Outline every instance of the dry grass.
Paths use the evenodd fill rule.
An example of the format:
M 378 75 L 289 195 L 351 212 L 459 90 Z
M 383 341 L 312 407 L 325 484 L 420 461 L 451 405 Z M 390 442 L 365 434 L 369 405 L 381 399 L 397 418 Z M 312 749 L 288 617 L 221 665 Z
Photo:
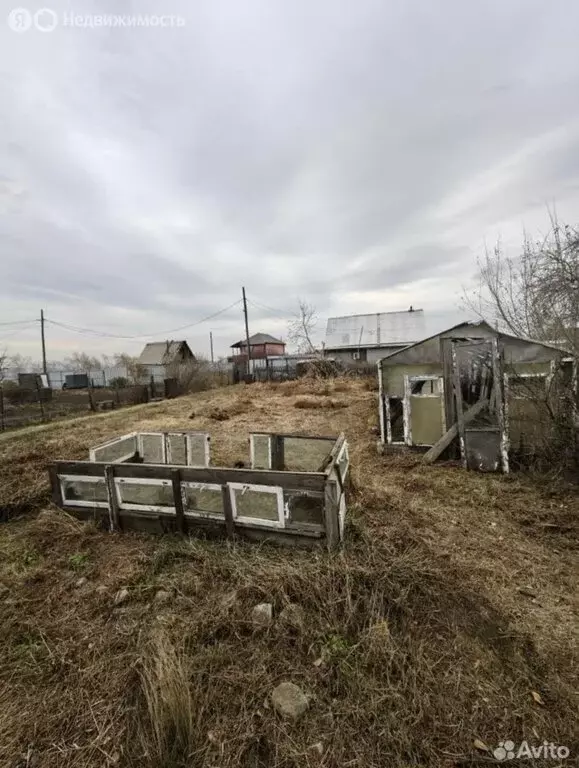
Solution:
M 349 405 L 346 401 L 329 398 L 311 398 L 299 398 L 295 400 L 294 407 L 302 409 L 330 409 L 345 408 Z
M 423 469 L 414 457 L 379 457 L 374 450 L 374 396 L 353 380 L 347 393 L 349 409 L 294 409 L 296 396 L 329 397 L 315 381 L 310 394 L 299 387 L 286 397 L 286 386 L 256 385 L 206 393 L 32 433 L 1 443 L 0 494 L 25 510 L 46 502 L 45 457 L 82 458 L 90 444 L 135 429 L 184 427 L 193 406 L 198 414 L 194 428 L 211 430 L 215 464 L 247 458 L 247 434 L 252 429 L 329 433 L 344 430 L 350 439 L 355 492 L 351 499 L 345 549 L 334 555 L 264 546 L 101 533 L 53 509 L 15 519 L 0 528 L 0 643 L 4 653 L 0 676 L 0 765 L 40 768 L 235 766 L 286 768 L 301 766 L 449 766 L 472 761 L 475 738 L 492 745 L 505 738 L 555 741 L 576 751 L 577 617 L 575 610 L 577 495 L 570 490 L 538 486 L 525 478 L 476 475 L 449 465 Z M 314 697 L 308 713 L 297 724 L 286 723 L 273 712 L 269 698 L 274 686 L 289 679 Z M 274 624 L 258 633 L 249 619 L 252 606 L 265 600 L 274 604 Z M 228 409 L 247 399 L 247 409 L 220 423 L 208 417 L 212 408 Z M 299 604 L 303 620 L 289 623 L 279 616 L 287 604 Z M 115 593 L 127 587 L 130 599 L 115 606 Z M 154 600 L 158 588 L 173 595 L 167 603 Z M 525 587 L 537 597 L 520 594 Z

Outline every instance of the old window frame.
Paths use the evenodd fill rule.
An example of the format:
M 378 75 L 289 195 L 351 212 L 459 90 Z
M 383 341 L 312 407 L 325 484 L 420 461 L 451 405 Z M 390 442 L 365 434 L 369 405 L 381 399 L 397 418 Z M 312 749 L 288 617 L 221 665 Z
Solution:
M 120 458 L 108 463 L 122 463 L 132 457 L 139 448 L 139 432 L 131 432 L 101 444 L 89 449 L 89 461 L 96 463 L 101 463 L 102 460 L 96 459 L 96 452 L 100 450 L 108 448 L 120 442 L 128 439 L 135 438 L 135 445 L 134 450 L 127 454 L 125 454 Z
M 98 508 L 109 509 L 109 504 L 108 499 L 105 501 L 90 501 L 86 499 L 66 499 L 64 487 L 64 482 L 88 482 L 100 485 L 106 490 L 106 482 L 104 477 L 97 476 L 64 474 L 58 475 L 61 497 L 63 506 Z
M 189 488 L 193 490 L 206 490 L 220 493 L 223 497 L 223 485 L 215 483 L 196 482 L 188 481 L 180 481 L 180 489 L 184 510 L 185 517 L 189 517 L 195 519 L 205 519 L 225 522 L 226 519 L 225 510 L 221 513 L 205 510 L 193 510 L 187 509 L 185 498 L 185 489 Z
M 264 469 L 271 470 L 273 465 L 273 443 L 272 434 L 268 433 L 250 433 L 250 464 L 252 469 L 255 469 L 255 450 L 254 437 L 258 437 L 262 438 L 267 437 L 268 441 L 269 461 L 269 466 Z
M 285 508 L 283 492 L 283 487 L 279 486 L 269 486 L 252 484 L 235 482 L 227 482 L 227 491 L 229 495 L 232 511 L 232 515 L 235 522 L 244 525 L 272 528 L 285 528 Z M 250 491 L 260 493 L 264 493 L 276 496 L 278 516 L 276 520 L 271 520 L 260 518 L 240 515 L 237 508 L 236 491 Z
M 114 486 L 116 499 L 119 510 L 125 510 L 139 512 L 158 512 L 170 515 L 176 515 L 175 499 L 173 494 L 173 506 L 139 504 L 122 501 L 121 490 L 122 485 L 137 485 L 161 487 L 170 487 L 172 490 L 172 483 L 170 480 L 154 478 L 144 478 L 114 477 Z

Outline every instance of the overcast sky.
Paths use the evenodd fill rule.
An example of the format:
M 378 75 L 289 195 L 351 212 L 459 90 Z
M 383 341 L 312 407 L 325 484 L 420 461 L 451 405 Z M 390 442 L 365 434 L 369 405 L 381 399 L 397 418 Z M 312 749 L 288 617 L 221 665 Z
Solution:
M 0 26 L 0 323 L 38 318 L 41 306 L 52 321 L 121 335 L 156 334 L 196 321 L 237 301 L 244 283 L 250 299 L 251 330 L 284 335 L 299 295 L 317 305 L 321 333 L 329 315 L 406 309 L 410 306 L 456 312 L 462 289 L 474 277 L 477 255 L 500 235 L 507 244 L 520 242 L 523 226 L 534 233 L 547 229 L 546 205 L 556 205 L 560 216 L 573 224 L 579 221 L 579 4 L 574 0 L 347 0 L 233 0 L 45 1 L 56 14 L 42 13 L 28 30 L 13 31 L 5 20 L 13 5 L 2 0 Z M 48 325 L 48 359 L 59 359 L 74 351 L 139 353 L 140 341 L 95 337 Z M 208 332 L 213 329 L 219 354 L 244 333 L 238 304 L 215 319 L 176 334 L 189 340 L 195 352 L 208 353 Z M 66 27 L 64 13 L 76 16 L 134 13 L 181 16 L 181 26 Z M 0 325 L 0 348 L 39 357 L 38 327 Z M 45 3 L 27 3 L 32 14 Z

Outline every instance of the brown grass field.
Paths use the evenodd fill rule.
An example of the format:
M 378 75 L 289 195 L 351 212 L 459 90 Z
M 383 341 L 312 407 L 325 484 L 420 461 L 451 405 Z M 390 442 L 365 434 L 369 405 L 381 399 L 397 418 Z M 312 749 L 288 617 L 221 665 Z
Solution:
M 277 385 L 241 385 L 0 436 L 0 650 L 0 766 L 10 768 L 198 768 L 314 768 L 395 768 L 488 764 L 499 741 L 553 742 L 570 748 L 569 766 L 577 759 L 578 621 L 577 490 L 551 481 L 469 473 L 450 463 L 423 468 L 417 456 L 379 456 L 375 450 L 376 395 L 360 381 L 329 383 L 303 381 Z M 247 544 L 101 532 L 50 505 L 45 464 L 52 459 L 86 458 L 90 446 L 128 431 L 177 428 L 211 431 L 213 464 L 229 465 L 248 458 L 247 433 L 258 429 L 328 434 L 345 431 L 350 444 L 353 480 L 344 549 L 332 554 Z M 270 692 L 281 681 L 292 681 L 311 697 L 309 709 L 297 723 L 281 719 L 271 705 Z M 253 605 L 271 601 L 275 620 L 267 629 L 256 630 L 249 619 Z M 128 598 L 116 605 L 115 595 L 127 588 Z M 292 621 L 282 609 L 297 603 Z

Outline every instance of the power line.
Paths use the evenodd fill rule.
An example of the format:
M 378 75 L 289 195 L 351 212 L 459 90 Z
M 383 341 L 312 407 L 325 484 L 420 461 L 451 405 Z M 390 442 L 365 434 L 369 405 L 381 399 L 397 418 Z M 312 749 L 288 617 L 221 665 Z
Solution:
M 37 322 L 36 318 L 32 318 L 28 320 L 13 321 L 5 322 L 0 322 L 0 326 L 13 326 Z
M 30 329 L 35 327 L 35 323 L 31 323 L 31 324 L 17 330 L 11 332 L 0 337 L 1 340 L 14 337 Z
M 138 339 L 149 338 L 157 336 L 162 336 L 180 331 L 197 326 L 214 318 L 241 303 L 242 299 L 238 299 L 230 305 L 195 322 L 175 328 L 135 335 L 119 335 L 93 329 L 74 326 L 45 318 L 45 322 L 80 334 L 98 336 L 98 337 L 122 339 Z
M 248 298 L 247 301 L 257 308 L 273 313 L 276 318 L 285 322 L 289 319 L 287 315 L 283 317 L 278 313 L 279 311 Z M 288 313 L 292 319 L 297 317 L 296 313 Z

